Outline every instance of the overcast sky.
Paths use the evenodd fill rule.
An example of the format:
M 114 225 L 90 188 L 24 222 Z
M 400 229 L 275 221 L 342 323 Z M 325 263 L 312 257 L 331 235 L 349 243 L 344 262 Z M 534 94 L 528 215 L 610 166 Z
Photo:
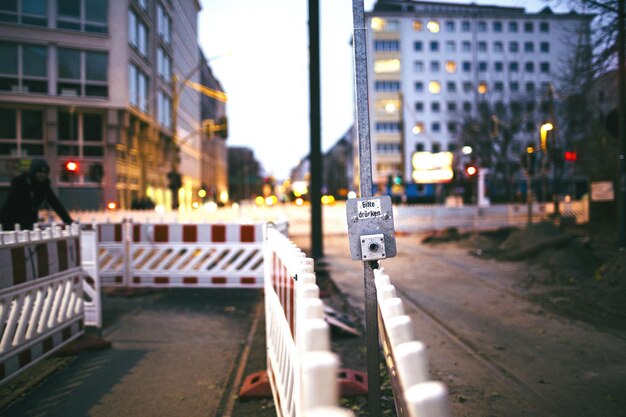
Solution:
M 304 0 L 201 0 L 202 10 L 199 16 L 199 42 L 215 75 L 220 81 L 229 97 L 227 112 L 229 119 L 228 146 L 246 146 L 252 148 L 267 173 L 281 179 L 287 178 L 291 168 L 309 153 L 310 138 L 309 123 L 308 66 L 308 2 Z M 322 130 L 322 152 L 328 150 L 349 128 L 354 121 L 353 58 L 350 42 L 352 31 L 352 0 L 320 0 Z M 528 12 L 538 12 L 549 3 L 542 0 L 471 0 L 479 4 L 525 7 Z M 375 0 L 364 0 L 365 11 L 372 10 Z

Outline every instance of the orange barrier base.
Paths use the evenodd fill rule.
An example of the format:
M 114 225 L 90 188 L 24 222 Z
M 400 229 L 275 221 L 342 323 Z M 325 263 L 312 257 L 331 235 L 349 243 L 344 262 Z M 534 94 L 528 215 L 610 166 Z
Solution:
M 342 397 L 349 396 L 353 396 L 366 395 L 368 392 L 368 386 L 367 375 L 363 372 L 358 371 L 346 368 L 339 369 L 338 380 L 340 390 L 340 394 Z
M 253 398 L 272 397 L 271 385 L 268 378 L 267 371 L 263 370 L 264 371 L 259 371 L 247 376 L 244 380 L 239 391 L 239 397 L 244 398 Z

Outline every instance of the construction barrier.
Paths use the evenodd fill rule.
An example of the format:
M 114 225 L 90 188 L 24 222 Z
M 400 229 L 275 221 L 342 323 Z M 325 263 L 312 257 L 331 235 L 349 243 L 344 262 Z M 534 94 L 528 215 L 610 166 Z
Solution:
M 330 331 L 328 323 L 324 319 L 324 307 L 319 295 L 319 288 L 316 284 L 313 268 L 313 260 L 309 258 L 282 234 L 273 228 L 267 227 L 265 249 L 265 304 L 267 363 L 267 375 L 271 388 L 277 415 L 282 417 L 319 416 L 352 416 L 351 411 L 338 408 L 339 394 L 339 386 L 337 376 L 339 369 L 339 358 L 330 351 Z
M 58 226 L 42 230 L 6 232 L 0 232 L 0 384 L 17 375 L 71 341 L 82 335 L 84 331 L 83 294 L 80 243 L 79 237 L 80 231 L 76 224 L 64 229 Z
M 145 287 L 188 287 L 207 288 L 211 287 L 234 288 L 263 288 L 263 224 L 240 224 L 236 223 L 220 224 L 190 224 L 172 223 L 168 224 L 134 223 L 130 220 L 118 223 L 103 223 L 97 225 L 98 235 L 98 265 L 102 286 Z
M 447 390 L 444 384 L 429 380 L 428 363 L 426 352 L 426 346 L 421 342 L 415 339 L 411 319 L 404 311 L 402 300 L 397 297 L 395 287 L 391 284 L 389 276 L 387 276 L 382 268 L 374 270 L 379 307 L 378 317 L 381 338 L 385 360 L 391 380 L 398 417 L 448 417 L 449 413 L 447 405 Z

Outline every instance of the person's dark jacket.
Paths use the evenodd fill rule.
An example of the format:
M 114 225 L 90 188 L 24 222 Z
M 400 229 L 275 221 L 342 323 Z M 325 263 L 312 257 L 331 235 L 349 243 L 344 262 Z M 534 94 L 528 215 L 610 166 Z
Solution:
M 44 202 L 47 202 L 62 220 L 65 224 L 69 224 L 73 221 L 67 211 L 51 189 L 50 181 L 47 177 L 43 182 L 38 182 L 35 176 L 37 172 L 31 167 L 31 171 L 27 173 L 23 173 L 19 175 L 12 180 L 8 195 L 6 200 L 0 211 L 0 221 L 2 225 L 2 231 L 14 230 L 15 224 L 19 224 L 22 230 L 33 229 L 34 223 L 38 221 L 38 215 L 39 209 L 43 207 Z

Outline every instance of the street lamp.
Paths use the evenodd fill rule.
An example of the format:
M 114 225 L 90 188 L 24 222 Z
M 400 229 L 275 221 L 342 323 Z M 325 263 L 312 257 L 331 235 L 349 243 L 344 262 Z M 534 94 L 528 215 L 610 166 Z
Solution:
M 544 153 L 547 152 L 547 146 L 548 146 L 547 142 L 548 132 L 553 130 L 554 129 L 554 125 L 550 122 L 546 122 L 540 126 L 540 129 L 541 149 Z

